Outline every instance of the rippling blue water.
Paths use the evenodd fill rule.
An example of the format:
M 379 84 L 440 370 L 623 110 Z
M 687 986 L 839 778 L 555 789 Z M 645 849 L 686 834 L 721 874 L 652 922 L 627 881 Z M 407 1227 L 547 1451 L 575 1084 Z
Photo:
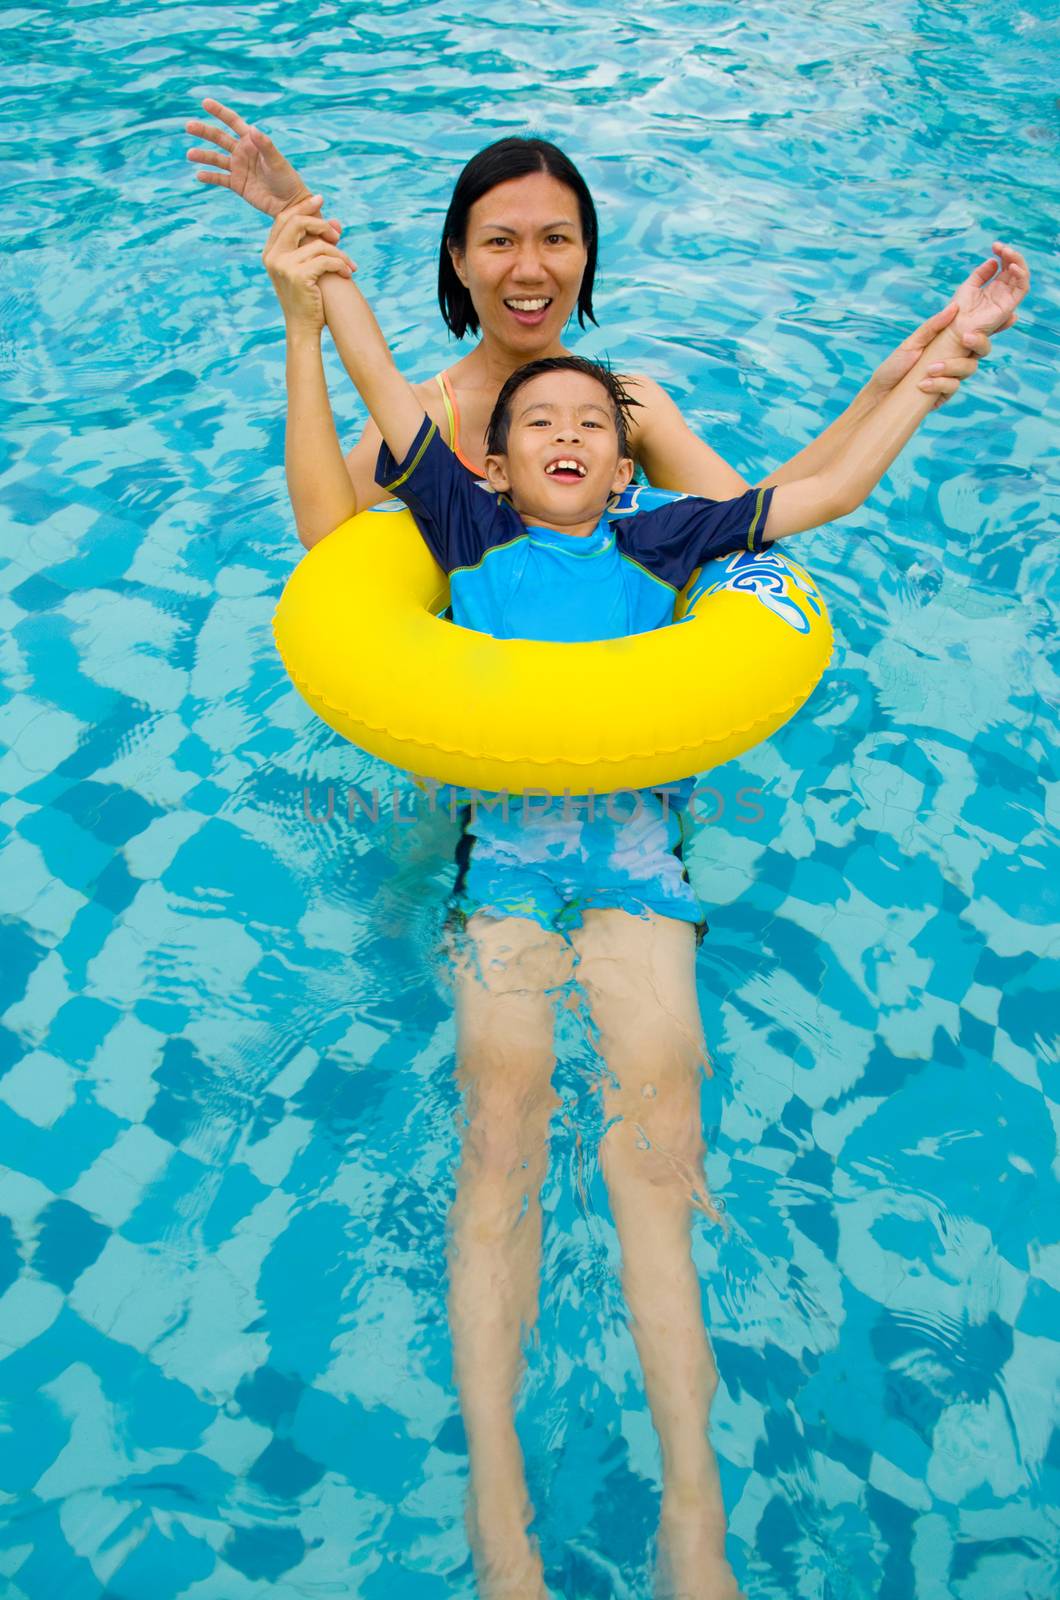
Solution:
M 561 141 L 583 168 L 602 206 L 601 328 L 577 342 L 660 378 L 713 445 L 752 478 L 804 444 L 998 236 L 1023 244 L 1038 272 L 1033 298 L 968 391 L 927 423 L 861 519 L 799 541 L 833 608 L 838 654 L 810 706 L 768 745 L 714 779 L 726 809 L 696 840 L 692 869 L 713 910 L 698 981 L 718 1076 L 703 1090 L 712 1182 L 732 1223 L 694 1240 L 722 1383 L 713 1416 L 736 1569 L 749 1596 L 787 1600 L 1052 1598 L 1058 1591 L 1060 1292 L 1056 1163 L 1058 912 L 1055 470 L 1057 292 L 1046 267 L 1055 236 L 1057 128 L 1045 5 L 845 4 L 494 4 L 487 19 L 445 0 L 400 5 L 93 3 L 0 12 L 7 84 L 2 93 L 3 500 L 0 919 L 0 1468 L 2 1592 L 16 1600 L 240 1600 L 346 1594 L 416 1600 L 474 1593 L 461 1519 L 466 1463 L 444 1318 L 444 1232 L 455 1152 L 452 1011 L 434 952 L 450 842 L 417 829 L 314 824 L 329 785 L 387 786 L 387 773 L 311 720 L 273 655 L 268 618 L 297 548 L 283 490 L 282 324 L 260 261 L 262 221 L 226 195 L 194 185 L 181 126 L 207 92 L 260 120 L 332 201 L 407 371 L 427 375 L 448 359 L 432 294 L 434 241 L 453 178 L 474 148 L 528 124 Z M 531 1352 L 520 1420 L 550 1585 L 563 1597 L 647 1597 L 659 1464 L 615 1274 L 618 1249 L 593 1153 L 600 1123 L 587 1087 L 591 1047 L 570 1023 L 561 1030 L 540 1346 Z M 351 442 L 359 410 L 335 367 L 336 411 Z M 763 789 L 761 821 L 731 803 L 741 784 Z

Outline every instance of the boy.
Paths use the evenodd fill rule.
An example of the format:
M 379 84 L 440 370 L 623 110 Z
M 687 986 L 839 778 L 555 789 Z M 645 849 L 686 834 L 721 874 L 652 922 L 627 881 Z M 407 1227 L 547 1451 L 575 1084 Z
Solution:
M 860 505 L 933 404 L 910 373 L 837 461 L 813 476 L 716 503 L 690 495 L 617 517 L 605 515 L 610 499 L 628 485 L 635 469 L 625 444 L 630 398 L 610 371 L 570 355 L 544 359 L 515 370 L 502 388 L 490 422 L 485 469 L 491 495 L 460 466 L 397 369 L 368 306 L 352 283 L 323 279 L 329 325 L 344 363 L 383 436 L 376 481 L 409 506 L 430 549 L 451 578 L 453 621 L 495 636 L 573 641 L 602 639 L 655 629 L 673 621 L 673 602 L 693 571 L 707 560 L 738 550 L 758 551 L 778 540 L 849 514 Z M 587 908 L 620 908 L 637 917 L 652 913 L 694 923 L 700 939 L 706 923 L 682 862 L 681 807 L 692 781 L 665 791 L 641 791 L 631 817 L 585 802 L 465 808 L 449 927 L 464 927 L 473 914 L 530 917 L 542 927 L 566 933 L 581 925 Z M 988 332 L 1005 321 L 1009 311 L 986 297 L 963 316 Z M 1009 295 L 1018 300 L 1020 267 L 1008 263 Z M 639 500 L 659 501 L 649 490 Z
M 676 821 L 657 794 L 645 793 L 641 814 L 626 825 L 604 818 L 480 814 L 462 840 L 459 898 L 475 966 L 456 952 L 457 1072 L 466 1096 L 462 1159 L 452 1216 L 450 1303 L 454 1361 L 472 1466 L 468 1526 L 483 1594 L 544 1600 L 540 1560 L 527 1537 L 527 1494 L 513 1415 L 522 1328 L 533 1324 L 549 1121 L 559 1102 L 551 1086 L 552 996 L 576 971 L 597 1031 L 605 1130 L 599 1155 L 622 1248 L 623 1285 L 664 1461 L 660 1564 L 676 1592 L 721 1600 L 737 1592 L 724 1555 L 724 1513 L 706 1423 L 716 1375 L 702 1323 L 699 1283 L 688 1248 L 691 1206 L 707 1206 L 698 1091 L 706 1053 L 698 1010 L 690 925 L 702 919 L 674 844 Z M 815 476 L 718 503 L 686 498 L 610 523 L 604 508 L 633 475 L 624 437 L 625 394 L 610 373 L 565 357 L 514 372 L 499 396 L 489 430 L 486 491 L 451 455 L 398 371 L 370 310 L 339 264 L 341 252 L 308 246 L 268 261 L 289 318 L 325 312 L 341 357 L 385 439 L 378 480 L 409 504 L 433 553 L 450 573 L 454 621 L 505 637 L 606 638 L 671 622 L 674 595 L 698 564 L 732 549 L 755 549 L 856 509 L 936 400 L 918 386 L 948 342 L 945 332 L 866 422 L 842 461 Z M 959 292 L 954 319 L 989 332 L 1005 324 L 1026 288 L 1026 269 L 1006 251 L 998 278 L 981 268 Z M 333 427 L 319 371 L 312 392 L 293 385 L 289 404 L 307 407 L 320 427 Z

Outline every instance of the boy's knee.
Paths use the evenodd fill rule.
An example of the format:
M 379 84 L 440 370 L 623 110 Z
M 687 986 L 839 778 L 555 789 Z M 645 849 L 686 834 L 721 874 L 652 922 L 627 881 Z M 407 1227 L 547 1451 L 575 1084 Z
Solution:
M 601 1142 L 600 1159 L 605 1181 L 643 1183 L 655 1188 L 672 1187 L 675 1191 L 687 1195 L 702 1188 L 706 1149 L 697 1108 L 694 1116 L 687 1108 L 675 1115 L 665 1111 L 646 1114 L 638 1109 L 616 1115 L 607 1128 Z
M 649 1030 L 630 1029 L 624 1037 L 602 1039 L 598 1047 L 602 1068 L 598 1081 L 606 1119 L 620 1116 L 651 1123 L 675 1135 L 683 1125 L 699 1123 L 700 1099 L 703 1080 L 712 1071 L 701 1035 L 674 1023 L 654 1026 Z
M 623 1017 L 605 1018 L 603 1025 L 598 1024 L 596 1048 L 614 1078 L 621 1082 L 651 1082 L 660 1088 L 664 1082 L 674 1086 L 693 1081 L 700 1082 L 704 1071 L 710 1072 L 709 1059 L 700 1018 L 658 1006 L 629 1010 Z
M 547 1121 L 536 1125 L 495 1119 L 477 1119 L 466 1127 L 463 1144 L 463 1168 L 504 1180 L 515 1178 L 525 1183 L 537 1183 L 541 1181 L 547 1151 L 548 1133 Z
M 536 1173 L 546 1156 L 550 1119 L 561 1102 L 550 1081 L 548 1066 L 536 1055 L 520 1063 L 517 1055 L 509 1054 L 505 1061 L 491 1060 L 485 1071 L 478 1071 L 466 1078 L 466 1088 L 458 1117 L 462 1122 L 464 1164 L 501 1178 L 524 1171 Z

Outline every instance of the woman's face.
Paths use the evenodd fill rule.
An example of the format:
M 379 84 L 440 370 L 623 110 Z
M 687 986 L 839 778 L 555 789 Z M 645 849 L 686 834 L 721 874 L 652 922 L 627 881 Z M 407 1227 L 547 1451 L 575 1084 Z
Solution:
M 563 329 L 576 306 L 587 257 L 575 192 L 545 172 L 538 172 L 504 182 L 491 189 L 470 208 L 464 249 L 449 248 L 455 270 L 470 294 L 482 331 L 527 358 L 559 344 Z

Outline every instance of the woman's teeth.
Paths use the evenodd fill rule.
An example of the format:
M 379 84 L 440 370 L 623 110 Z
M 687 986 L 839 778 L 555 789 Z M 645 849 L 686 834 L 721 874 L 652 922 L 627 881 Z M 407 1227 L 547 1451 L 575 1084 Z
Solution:
M 549 297 L 528 299 L 506 299 L 505 304 L 511 309 L 522 312 L 534 312 L 542 310 L 552 302 Z

